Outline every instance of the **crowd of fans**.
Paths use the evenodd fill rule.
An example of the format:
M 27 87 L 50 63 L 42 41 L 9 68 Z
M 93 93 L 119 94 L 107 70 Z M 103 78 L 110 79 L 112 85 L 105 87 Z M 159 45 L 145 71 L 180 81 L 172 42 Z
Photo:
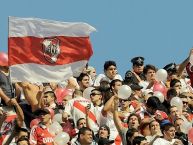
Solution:
M 130 61 L 133 65 L 131 69 L 126 72 L 124 77 L 118 74 L 117 66 L 115 61 L 109 60 L 104 63 L 104 73 L 97 75 L 94 67 L 90 66 L 86 66 L 78 78 L 71 77 L 61 83 L 41 83 L 19 82 L 12 85 L 9 74 L 8 60 L 0 61 L 0 96 L 1 100 L 0 115 L 0 144 L 5 145 L 13 144 L 22 145 L 71 145 L 188 145 L 192 143 L 193 133 L 191 133 L 193 114 L 193 66 L 189 61 L 190 55 L 193 54 L 192 48 L 186 60 L 180 64 L 171 63 L 162 68 L 167 71 L 168 76 L 166 81 L 157 80 L 156 76 L 157 68 L 152 64 L 145 64 L 145 59 L 142 57 L 135 57 Z M 119 97 L 119 88 L 123 85 L 128 85 L 132 91 L 131 95 L 123 98 Z M 184 106 L 171 105 L 171 100 L 175 97 L 179 97 Z M 164 100 L 160 100 L 159 96 L 154 92 L 159 92 L 164 96 Z

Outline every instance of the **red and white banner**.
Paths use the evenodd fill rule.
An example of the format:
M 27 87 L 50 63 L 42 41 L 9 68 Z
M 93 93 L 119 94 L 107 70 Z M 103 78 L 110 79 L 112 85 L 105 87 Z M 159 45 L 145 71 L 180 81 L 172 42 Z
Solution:
M 89 34 L 94 31 L 96 31 L 95 28 L 85 23 L 75 23 L 61 22 L 41 19 L 33 18 L 25 18 L 9 17 L 9 36 L 8 45 L 9 49 L 8 53 L 9 57 L 9 62 L 11 77 L 12 82 L 19 82 L 23 81 L 36 82 L 59 82 L 64 80 L 72 76 L 77 76 L 82 70 L 85 66 L 89 59 L 93 55 L 91 43 L 89 39 Z

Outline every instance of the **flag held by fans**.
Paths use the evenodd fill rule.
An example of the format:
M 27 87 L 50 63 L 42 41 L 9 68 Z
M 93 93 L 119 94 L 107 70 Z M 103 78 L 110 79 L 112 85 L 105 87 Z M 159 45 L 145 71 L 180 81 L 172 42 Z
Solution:
M 91 43 L 89 37 L 90 33 L 97 30 L 95 28 L 85 23 L 77 23 L 61 22 L 49 20 L 40 19 L 36 18 L 27 18 L 9 17 L 9 37 L 8 44 L 9 54 L 9 62 L 11 77 L 12 82 L 19 82 L 23 81 L 36 82 L 59 82 L 64 80 L 72 76 L 77 76 L 85 66 L 88 61 L 93 53 Z

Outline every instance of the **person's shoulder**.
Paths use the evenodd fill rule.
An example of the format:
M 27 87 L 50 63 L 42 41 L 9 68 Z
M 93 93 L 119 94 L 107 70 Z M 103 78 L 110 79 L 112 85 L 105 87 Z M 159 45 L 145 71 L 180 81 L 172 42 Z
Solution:
M 98 77 L 96 78 L 99 78 L 102 77 L 100 78 L 105 77 L 105 74 L 100 74 L 96 76 Z
M 153 145 L 167 145 L 168 143 L 168 141 L 162 138 L 157 138 L 153 143 Z
M 117 74 L 114 79 L 118 79 L 122 81 L 123 80 L 121 75 L 119 74 Z

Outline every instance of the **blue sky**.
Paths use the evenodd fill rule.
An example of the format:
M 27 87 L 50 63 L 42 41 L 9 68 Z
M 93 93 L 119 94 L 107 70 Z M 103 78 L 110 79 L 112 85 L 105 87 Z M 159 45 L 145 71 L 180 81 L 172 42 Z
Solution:
M 0 51 L 7 51 L 8 25 L 8 16 L 27 17 L 34 17 L 70 22 L 86 22 L 95 27 L 98 31 L 91 34 L 91 38 L 94 54 L 89 63 L 97 68 L 97 73 L 103 72 L 103 65 L 106 60 L 115 60 L 117 63 L 119 73 L 124 76 L 125 71 L 131 68 L 130 60 L 135 56 L 141 56 L 145 57 L 145 64 L 152 64 L 160 68 L 171 62 L 181 63 L 187 56 L 191 47 L 193 46 L 193 1 L 191 0 L 133 0 L 124 0 L 120 1 L 114 0 L 94 0 L 96 1 L 88 0 L 30 0 L 2 0 L 0 7 L 0 19 L 1 17 L 0 26 Z

